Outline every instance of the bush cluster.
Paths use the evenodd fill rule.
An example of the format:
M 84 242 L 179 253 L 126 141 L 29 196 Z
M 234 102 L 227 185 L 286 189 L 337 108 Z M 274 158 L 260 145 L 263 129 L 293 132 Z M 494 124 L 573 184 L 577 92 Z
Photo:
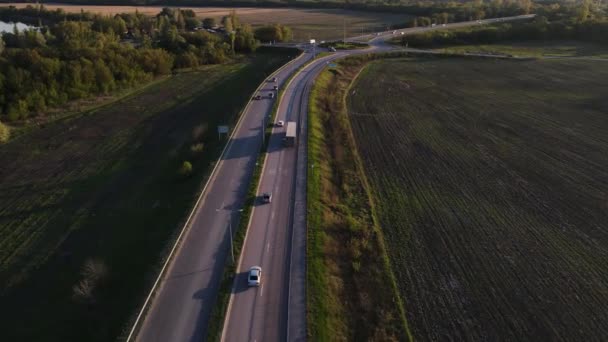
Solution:
M 193 11 L 165 8 L 154 18 L 140 13 L 128 13 L 106 16 L 84 12 L 80 14 L 67 14 L 61 10 L 50 11 L 40 5 L 17 9 L 13 7 L 0 8 L 0 20 L 11 21 L 21 21 L 37 27 L 20 32 L 16 27 L 12 32 L 0 35 L 0 117 L 7 121 L 16 121 L 43 112 L 49 107 L 60 106 L 68 101 L 111 92 L 146 82 L 158 76 L 168 74 L 178 68 L 194 68 L 200 65 L 224 63 L 236 53 L 246 53 L 255 51 L 257 44 L 250 26 L 240 24 L 234 11 L 221 21 L 226 29 L 213 34 L 203 30 Z

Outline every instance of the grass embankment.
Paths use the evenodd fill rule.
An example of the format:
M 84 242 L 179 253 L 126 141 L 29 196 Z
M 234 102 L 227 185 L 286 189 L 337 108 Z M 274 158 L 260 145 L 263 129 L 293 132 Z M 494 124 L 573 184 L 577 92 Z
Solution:
M 311 340 L 319 341 L 350 340 L 366 341 L 411 340 L 405 319 L 402 303 L 398 296 L 384 247 L 383 239 L 374 218 L 374 210 L 353 140 L 345 106 L 344 98 L 351 82 L 366 61 L 364 57 L 340 62 L 337 68 L 323 71 L 316 80 L 311 94 L 309 112 L 309 143 L 308 156 L 311 166 L 308 177 L 308 224 L 307 267 L 308 333 Z
M 327 48 L 332 47 L 336 49 L 337 50 L 347 50 L 364 49 L 369 48 L 369 45 L 364 43 L 350 42 L 335 41 L 333 42 L 327 42 L 319 44 L 320 47 Z
M 598 44 L 581 42 L 565 41 L 541 42 L 515 42 L 504 44 L 471 45 L 451 46 L 437 49 L 449 53 L 467 53 L 500 54 L 521 57 L 584 57 L 603 58 L 608 59 L 608 47 Z
M 180 74 L 147 88 L 141 93 L 87 115 L 60 120 L 0 146 L 0 254 L 0 305 L 3 309 L 0 318 L 4 338 L 8 340 L 84 341 L 107 341 L 117 338 L 131 314 L 138 309 L 156 275 L 165 255 L 174 240 L 224 144 L 218 141 L 215 129 L 218 124 L 234 124 L 240 111 L 256 87 L 268 74 L 287 61 L 289 52 L 260 53 L 253 59 L 230 65 L 206 67 L 199 71 Z M 178 175 L 178 169 L 185 160 L 191 161 L 194 172 L 188 176 Z
M 608 304 L 608 129 L 607 68 L 596 62 L 549 60 L 522 61 L 458 58 L 421 58 L 377 61 L 371 64 L 350 91 L 347 101 L 355 139 L 377 204 L 377 211 L 401 295 L 407 303 L 407 318 L 414 337 L 421 340 L 550 340 L 583 341 L 599 340 L 608 335 L 608 328 L 605 324 Z

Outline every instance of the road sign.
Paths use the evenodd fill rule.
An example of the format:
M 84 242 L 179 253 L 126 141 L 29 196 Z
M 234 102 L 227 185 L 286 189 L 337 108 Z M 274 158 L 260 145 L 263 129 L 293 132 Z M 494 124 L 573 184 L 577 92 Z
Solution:
M 220 125 L 217 127 L 218 133 L 218 139 L 221 139 L 221 134 L 225 134 L 228 135 L 229 131 L 229 126 L 225 125 Z

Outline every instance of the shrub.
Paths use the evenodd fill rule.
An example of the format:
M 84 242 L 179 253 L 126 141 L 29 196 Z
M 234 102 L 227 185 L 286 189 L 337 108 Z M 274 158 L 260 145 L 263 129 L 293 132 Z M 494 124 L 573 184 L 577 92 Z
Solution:
M 193 170 L 192 164 L 188 161 L 184 161 L 181 166 L 179 170 L 179 174 L 182 176 L 187 177 L 191 175 Z
M 192 153 L 199 153 L 203 151 L 203 149 L 204 145 L 201 143 L 196 143 L 191 145 L 190 149 Z
M 203 136 L 207 130 L 207 124 L 202 124 L 195 126 L 192 132 L 192 138 L 194 142 L 196 142 L 202 139 Z
M 0 143 L 2 143 L 8 141 L 10 137 L 10 131 L 9 127 L 4 124 L 1 121 L 0 124 Z
M 81 279 L 77 284 L 73 286 L 73 294 L 75 299 L 90 302 L 94 301 L 94 290 L 99 284 L 99 282 L 105 278 L 107 274 L 107 267 L 103 261 L 95 259 L 89 259 L 84 264 L 81 271 Z

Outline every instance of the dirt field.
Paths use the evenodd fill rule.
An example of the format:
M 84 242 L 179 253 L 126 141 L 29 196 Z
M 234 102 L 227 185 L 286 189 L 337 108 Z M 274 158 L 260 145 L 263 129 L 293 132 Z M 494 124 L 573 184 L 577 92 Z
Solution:
M 230 65 L 206 67 L 200 71 L 180 74 L 146 89 L 141 94 L 127 98 L 89 114 L 58 121 L 23 135 L 0 147 L 0 308 L 0 327 L 3 339 L 17 341 L 114 341 L 124 324 L 144 296 L 165 248 L 193 203 L 212 163 L 216 160 L 223 143 L 218 141 L 215 126 L 236 121 L 236 116 L 257 86 L 265 77 L 288 59 L 286 54 L 260 54 L 255 60 Z M 105 275 L 94 288 L 91 296 L 85 300 L 76 296 L 74 288 L 84 276 L 82 269 L 87 260 L 96 260 L 106 266 Z M 192 162 L 194 174 L 186 179 L 177 174 L 184 159 Z M 190 147 L 203 142 L 202 152 Z
M 473 59 L 438 58 L 413 60 L 387 60 L 370 64 L 353 87 L 347 101 L 356 141 L 373 189 L 392 264 L 405 305 L 408 321 L 415 340 L 498 341 L 600 341 L 608 336 L 608 163 L 608 70 L 603 63 L 575 61 L 508 61 Z
M 255 27 L 272 23 L 279 23 L 289 25 L 294 33 L 294 40 L 299 41 L 314 38 L 318 40 L 342 38 L 346 27 L 346 37 L 360 35 L 370 31 L 385 29 L 387 25 L 407 22 L 409 16 L 400 14 L 367 12 L 333 9 L 281 9 L 259 8 L 236 8 L 237 13 L 243 22 L 248 23 Z M 162 8 L 145 6 L 140 7 L 128 6 L 100 6 L 54 5 L 44 5 L 47 9 L 63 8 L 66 12 L 79 12 L 83 9 L 92 12 L 111 14 L 140 11 L 139 12 L 155 16 Z M 196 12 L 198 18 L 212 17 L 218 20 L 229 13 L 230 8 L 212 7 L 195 7 L 190 9 Z M 0 4 L 0 6 L 11 5 L 24 8 L 27 4 L 15 3 L 13 4 Z

